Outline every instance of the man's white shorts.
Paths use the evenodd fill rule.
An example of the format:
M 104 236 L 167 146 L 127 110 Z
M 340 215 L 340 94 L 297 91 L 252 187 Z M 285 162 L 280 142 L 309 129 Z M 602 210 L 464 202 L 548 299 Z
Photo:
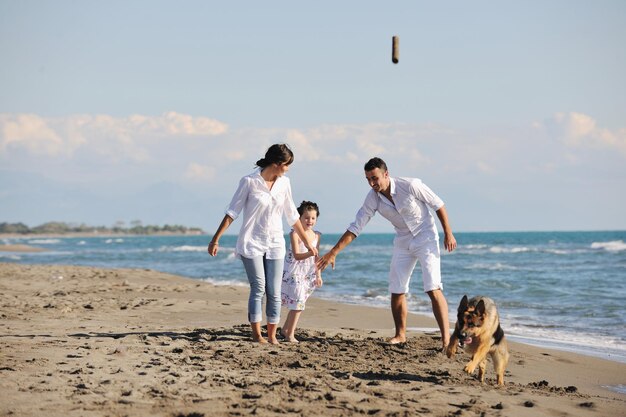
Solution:
M 439 239 L 424 240 L 410 236 L 408 237 L 396 237 L 394 240 L 394 248 L 391 263 L 389 277 L 389 291 L 393 294 L 404 294 L 409 292 L 409 282 L 417 262 L 419 261 L 421 266 L 424 292 L 428 292 L 438 289 L 443 289 L 441 278 Z

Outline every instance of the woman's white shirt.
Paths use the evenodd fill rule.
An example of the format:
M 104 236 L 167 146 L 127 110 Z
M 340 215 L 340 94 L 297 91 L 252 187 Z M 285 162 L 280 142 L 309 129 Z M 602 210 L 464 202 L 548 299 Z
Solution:
M 243 222 L 239 234 L 236 247 L 236 255 L 251 258 L 265 255 L 267 259 L 281 259 L 285 257 L 285 243 L 282 220 L 283 213 L 289 225 L 293 225 L 300 218 L 292 197 L 290 181 L 286 176 L 279 176 L 270 190 L 261 174 L 261 169 L 257 169 L 252 173 L 242 178 L 236 191 L 225 213 L 234 220 L 243 212 Z

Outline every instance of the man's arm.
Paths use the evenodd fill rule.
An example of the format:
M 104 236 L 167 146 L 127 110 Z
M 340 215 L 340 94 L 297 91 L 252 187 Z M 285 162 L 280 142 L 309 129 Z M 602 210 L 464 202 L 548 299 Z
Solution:
M 330 263 L 334 270 L 335 265 L 335 259 L 338 254 L 355 239 L 356 239 L 356 235 L 350 231 L 346 231 L 331 250 L 323 256 L 319 258 L 316 264 L 319 271 L 323 271 Z
M 444 247 L 450 252 L 456 249 L 457 243 L 455 238 L 450 227 L 446 209 L 444 205 L 436 211 L 437 216 L 439 219 L 443 229 L 444 235 Z

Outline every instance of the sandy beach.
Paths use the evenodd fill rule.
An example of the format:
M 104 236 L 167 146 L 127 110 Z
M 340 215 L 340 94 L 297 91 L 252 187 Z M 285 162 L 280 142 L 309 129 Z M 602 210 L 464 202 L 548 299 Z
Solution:
M 0 244 L 0 252 L 41 252 L 45 251 L 45 249 L 29 245 L 21 244 Z
M 482 385 L 472 376 L 464 374 L 463 367 L 468 358 L 463 353 L 450 360 L 437 350 L 441 343 L 436 333 L 411 332 L 408 343 L 389 346 L 384 339 L 392 335 L 393 323 L 388 309 L 339 304 L 318 299 L 311 299 L 301 319 L 300 344 L 260 345 L 250 342 L 246 320 L 247 288 L 219 286 L 149 270 L 103 269 L 88 267 L 0 264 L 0 416 L 190 416 L 285 415 L 474 416 L 626 416 L 626 396 L 606 387 L 626 384 L 626 364 L 509 342 L 511 358 L 505 377 L 505 388 L 494 387 L 494 372 L 489 362 L 486 383 Z M 408 325 L 413 328 L 433 328 L 435 320 L 411 314 Z

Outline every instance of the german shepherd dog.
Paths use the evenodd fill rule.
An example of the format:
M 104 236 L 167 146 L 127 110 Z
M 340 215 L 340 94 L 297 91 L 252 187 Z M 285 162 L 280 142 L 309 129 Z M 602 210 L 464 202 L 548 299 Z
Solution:
M 491 355 L 497 376 L 497 385 L 504 386 L 504 373 L 509 357 L 506 339 L 500 324 L 495 302 L 487 297 L 479 296 L 469 299 L 465 294 L 459 305 L 457 315 L 457 322 L 449 345 L 446 350 L 448 358 L 455 354 L 458 346 L 462 347 L 467 346 L 467 350 L 472 356 L 471 360 L 467 363 L 464 369 L 468 374 L 472 374 L 478 365 L 479 371 L 478 378 L 483 384 L 487 358 L 487 353 Z

